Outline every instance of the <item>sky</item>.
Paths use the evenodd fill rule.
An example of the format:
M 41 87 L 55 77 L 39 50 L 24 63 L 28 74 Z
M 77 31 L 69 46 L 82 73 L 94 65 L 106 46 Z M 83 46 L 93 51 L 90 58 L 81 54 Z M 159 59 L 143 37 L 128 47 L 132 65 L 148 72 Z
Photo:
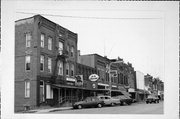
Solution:
M 91 54 L 96 53 L 102 56 L 106 56 L 109 58 L 117 58 L 118 56 L 126 62 L 131 62 L 136 71 L 140 71 L 146 75 L 148 73 L 154 77 L 158 77 L 162 80 L 164 80 L 164 13 L 156 8 L 159 7 L 155 4 L 138 4 L 130 9 L 128 7 L 124 7 L 123 4 L 111 4 L 108 6 L 105 4 L 98 4 L 92 7 L 92 4 L 77 4 L 72 2 L 71 4 L 63 3 L 63 2 L 55 5 L 44 2 L 41 4 L 33 2 L 28 3 L 25 7 L 21 2 L 23 1 L 17 1 L 16 20 L 32 16 L 36 14 L 41 14 L 45 17 L 54 22 L 78 34 L 78 48 L 81 52 L 81 55 L 86 54 Z

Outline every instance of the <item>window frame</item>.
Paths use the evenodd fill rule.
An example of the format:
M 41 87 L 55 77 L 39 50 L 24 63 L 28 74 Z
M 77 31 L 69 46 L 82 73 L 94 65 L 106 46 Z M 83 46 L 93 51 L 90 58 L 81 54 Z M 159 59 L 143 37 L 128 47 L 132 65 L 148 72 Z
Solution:
M 31 70 L 31 65 L 30 64 L 31 64 L 31 56 L 30 55 L 27 55 L 25 56 L 25 71 L 30 71 Z M 29 70 L 27 70 L 27 66 L 29 62 Z M 29 60 L 26 59 L 29 57 Z M 30 61 L 28 62 L 28 61 Z
M 44 70 L 44 64 L 45 56 L 44 55 L 40 55 L 40 67 L 40 71 L 43 72 Z M 41 63 L 43 64 L 43 70 L 41 70 Z M 43 62 L 41 62 L 42 61 L 41 57 L 42 59 L 43 57 Z
M 58 52 L 61 56 L 63 53 L 63 51 L 64 47 L 63 49 L 64 45 L 62 41 L 58 41 Z M 62 44 L 62 47 L 60 47 L 61 45 L 59 44 Z
M 70 52 L 70 56 L 73 57 L 74 57 L 74 46 L 72 46 Z
M 52 73 L 52 58 L 50 57 L 48 57 L 48 73 Z
M 58 75 L 59 75 L 63 76 L 63 63 L 64 62 L 60 61 L 58 63 Z M 62 67 L 60 67 L 61 65 Z
M 74 64 L 71 64 L 71 75 L 70 73 L 71 77 L 74 77 Z M 72 71 L 73 71 L 73 72 L 72 73 Z M 72 76 L 72 74 L 73 74 L 73 75 Z
M 31 47 L 32 34 L 30 32 L 26 32 L 28 33 L 25 33 L 26 44 L 26 48 Z M 29 37 L 28 38 L 28 36 L 29 36 Z
M 24 84 L 25 86 L 24 85 L 25 95 L 24 94 L 25 98 L 30 98 L 30 80 L 25 80 Z M 28 86 L 28 84 L 29 84 L 29 85 Z
M 71 75 L 69 73 L 69 63 L 66 63 L 66 76 L 67 76 Z M 68 74 L 67 75 L 67 73 L 68 73 Z
M 67 51 L 68 56 L 69 54 L 70 48 L 69 44 L 67 44 L 67 50 L 66 48 Z
M 41 33 L 40 38 L 40 44 L 41 48 L 44 48 L 45 36 L 45 34 L 43 33 Z M 42 36 L 44 36 L 44 39 L 42 41 Z
M 52 50 L 52 46 L 53 38 L 49 36 L 48 39 L 48 50 Z

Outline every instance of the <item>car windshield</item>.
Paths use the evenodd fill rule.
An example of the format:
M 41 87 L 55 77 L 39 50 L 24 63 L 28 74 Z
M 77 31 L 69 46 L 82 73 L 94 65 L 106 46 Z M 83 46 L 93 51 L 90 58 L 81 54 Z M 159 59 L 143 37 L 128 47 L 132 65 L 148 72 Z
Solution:
M 91 97 L 87 97 L 84 101 L 91 101 Z

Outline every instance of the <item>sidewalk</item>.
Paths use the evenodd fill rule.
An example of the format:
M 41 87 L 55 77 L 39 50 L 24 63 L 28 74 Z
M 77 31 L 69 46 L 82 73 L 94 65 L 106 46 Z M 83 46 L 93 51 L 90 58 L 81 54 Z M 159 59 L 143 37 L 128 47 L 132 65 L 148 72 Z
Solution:
M 74 108 L 72 107 L 58 107 L 60 108 L 55 108 L 43 109 L 39 109 L 31 110 L 23 112 L 24 113 L 45 113 L 58 111 L 69 110 Z

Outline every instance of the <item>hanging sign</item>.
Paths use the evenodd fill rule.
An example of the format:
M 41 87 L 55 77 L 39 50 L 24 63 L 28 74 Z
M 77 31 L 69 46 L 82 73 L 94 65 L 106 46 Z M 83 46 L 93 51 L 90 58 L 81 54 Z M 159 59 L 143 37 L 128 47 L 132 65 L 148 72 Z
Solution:
M 100 77 L 96 74 L 92 74 L 89 76 L 89 80 L 92 81 L 97 81 L 99 78 Z

